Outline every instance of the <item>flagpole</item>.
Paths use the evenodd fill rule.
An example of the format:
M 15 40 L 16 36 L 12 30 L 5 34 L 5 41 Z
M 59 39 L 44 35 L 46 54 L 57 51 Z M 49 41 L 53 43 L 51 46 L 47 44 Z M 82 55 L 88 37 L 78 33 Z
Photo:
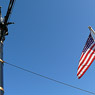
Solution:
M 90 25 L 89 27 L 88 25 L 89 30 L 95 34 L 95 32 Z

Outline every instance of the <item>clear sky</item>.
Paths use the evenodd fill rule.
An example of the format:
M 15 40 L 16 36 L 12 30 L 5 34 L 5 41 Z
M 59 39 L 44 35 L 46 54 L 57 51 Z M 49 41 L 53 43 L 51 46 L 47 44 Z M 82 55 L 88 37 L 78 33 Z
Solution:
M 9 34 L 6 38 L 5 42 L 4 43 L 4 60 L 10 63 L 27 69 L 32 71 L 43 75 L 57 80 L 89 91 L 94 92 L 95 92 L 95 60 L 93 63 L 86 73 L 85 74 L 81 79 L 77 79 L 77 73 L 78 63 L 85 43 L 87 39 L 90 32 L 88 28 L 89 24 L 90 25 L 95 29 L 95 0 L 16 0 L 15 6 L 14 6 L 10 20 L 15 22 L 15 25 L 10 25 L 9 28 Z M 4 67 L 4 84 L 5 94 L 3 95 L 90 95 L 90 94 L 70 87 L 60 84 L 54 82 L 40 77 L 23 71 L 5 64 Z M 9 1 L 10 0 L 0 0 L 0 4 L 2 7 L 2 15 L 5 16 L 7 9 Z

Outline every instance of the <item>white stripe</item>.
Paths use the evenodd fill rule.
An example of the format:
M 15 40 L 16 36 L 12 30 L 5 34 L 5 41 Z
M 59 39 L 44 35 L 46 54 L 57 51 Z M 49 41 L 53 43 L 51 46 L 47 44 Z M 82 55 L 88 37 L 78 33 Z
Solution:
M 93 48 L 87 56 L 85 60 L 78 70 L 78 73 L 81 69 L 86 63 L 91 54 L 95 48 L 95 45 Z
M 85 60 L 78 70 L 78 73 L 80 71 L 83 66 L 84 66 L 88 59 L 91 54 L 95 48 L 95 45 L 87 56 Z
M 80 66 L 80 64 L 83 60 L 86 55 L 90 49 L 95 43 L 93 43 L 86 52 L 80 61 L 79 64 Z
M 95 55 L 95 54 L 93 54 L 87 65 L 88 66 L 85 66 L 83 70 L 82 70 L 78 76 L 79 77 L 82 75 L 91 62 Z

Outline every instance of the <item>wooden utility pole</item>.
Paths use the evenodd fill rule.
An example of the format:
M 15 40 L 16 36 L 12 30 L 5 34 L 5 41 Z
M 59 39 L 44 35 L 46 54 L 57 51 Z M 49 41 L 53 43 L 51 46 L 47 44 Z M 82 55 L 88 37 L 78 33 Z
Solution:
M 4 43 L 0 42 L 0 60 L 1 58 L 0 63 L 0 95 L 3 95 L 4 94 L 3 83 L 3 61 L 2 63 L 3 57 L 3 44 Z
M 3 43 L 5 39 L 5 36 L 8 35 L 8 25 L 13 24 L 15 23 L 11 22 L 8 21 L 13 7 L 15 0 L 10 0 L 7 12 L 5 17 L 3 18 L 2 19 L 1 8 L 0 6 L 0 95 L 3 95 L 4 94 L 3 81 L 3 62 L 4 64 L 3 57 Z
M 2 62 L 3 58 L 3 41 L 4 35 L 2 35 L 2 31 L 3 32 L 1 27 L 2 25 L 2 20 L 1 7 L 0 8 L 0 95 L 3 95 L 4 94 L 3 83 L 3 60 Z

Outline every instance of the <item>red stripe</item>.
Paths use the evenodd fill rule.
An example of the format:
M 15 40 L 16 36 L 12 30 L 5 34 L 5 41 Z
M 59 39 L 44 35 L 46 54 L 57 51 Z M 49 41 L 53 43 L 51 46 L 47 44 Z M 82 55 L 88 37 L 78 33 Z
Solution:
M 84 55 L 83 51 L 82 53 L 79 63 Z M 78 67 L 78 70 L 79 68 L 81 64 L 81 62 Z
M 81 75 L 81 76 L 77 78 L 80 79 L 84 74 L 90 66 L 94 60 L 95 59 L 95 55 L 94 57 L 89 65 Z
M 80 59 L 81 60 L 84 55 L 84 53 L 82 53 Z M 77 71 L 79 69 L 79 65 L 78 67 Z M 80 61 L 79 60 L 79 62 L 80 62 Z
M 79 70 L 80 67 L 84 62 L 89 53 L 95 45 L 95 43 L 90 49 L 86 55 L 83 60 L 80 64 L 78 68 Z
M 83 52 L 80 58 L 80 60 L 81 60 L 84 54 Z
M 84 68 L 86 66 L 87 66 L 88 63 L 92 56 L 94 52 L 94 50 L 90 55 L 87 61 L 82 67 L 78 73 L 77 75 L 79 75 Z

